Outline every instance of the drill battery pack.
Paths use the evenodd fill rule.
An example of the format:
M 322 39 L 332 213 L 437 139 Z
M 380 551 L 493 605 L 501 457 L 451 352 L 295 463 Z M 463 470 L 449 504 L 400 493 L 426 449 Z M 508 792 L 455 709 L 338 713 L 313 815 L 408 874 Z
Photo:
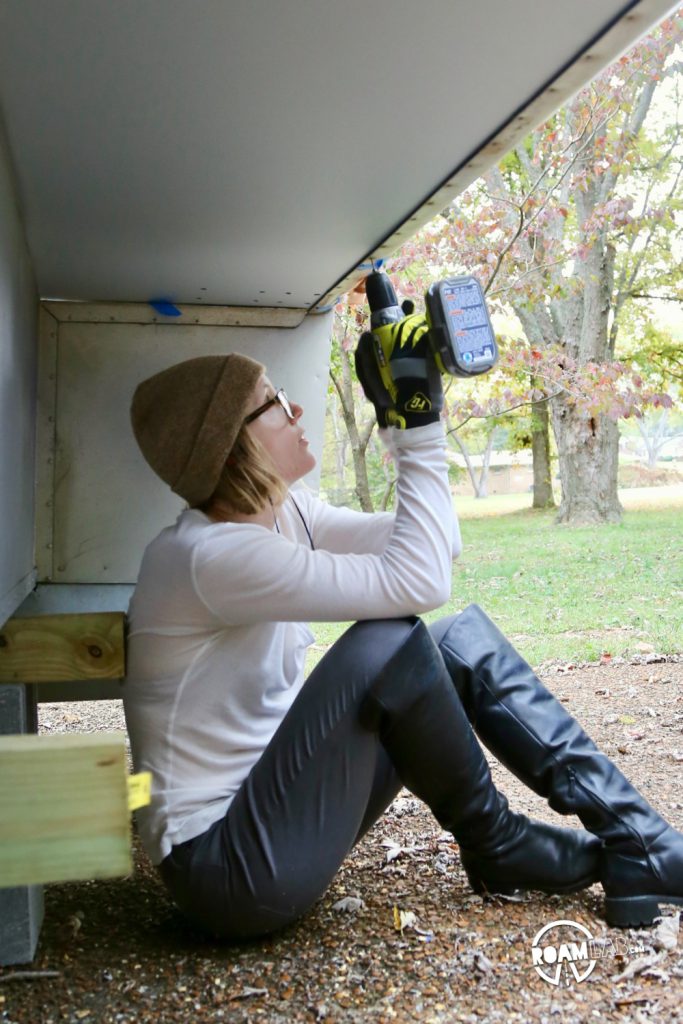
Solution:
M 425 296 L 427 320 L 430 326 L 430 340 L 438 368 L 443 373 L 463 377 L 475 376 L 485 373 L 493 367 L 498 357 L 498 350 L 483 290 L 475 277 L 463 276 L 444 279 L 431 285 Z

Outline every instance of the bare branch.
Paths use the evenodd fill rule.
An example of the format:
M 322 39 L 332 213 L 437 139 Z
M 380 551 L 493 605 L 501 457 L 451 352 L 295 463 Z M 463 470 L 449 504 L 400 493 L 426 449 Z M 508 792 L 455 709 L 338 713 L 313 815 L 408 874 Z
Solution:
M 528 270 L 516 276 L 514 284 L 501 287 L 491 292 L 487 292 L 488 297 L 492 298 L 510 291 L 514 289 L 519 282 L 530 276 L 552 268 L 556 266 L 562 266 L 566 264 L 566 259 L 562 259 L 535 265 Z
M 472 413 L 454 427 L 447 430 L 446 435 L 454 433 L 458 431 L 472 419 L 489 419 L 502 417 L 521 407 L 541 405 L 560 395 L 565 390 L 561 388 L 557 392 L 548 395 L 541 399 L 518 403 L 503 410 L 494 413 L 490 413 L 483 416 L 476 416 Z
M 376 417 L 374 415 L 364 426 L 362 430 L 359 433 L 359 439 L 362 448 L 364 451 L 367 446 L 373 431 L 377 423 Z

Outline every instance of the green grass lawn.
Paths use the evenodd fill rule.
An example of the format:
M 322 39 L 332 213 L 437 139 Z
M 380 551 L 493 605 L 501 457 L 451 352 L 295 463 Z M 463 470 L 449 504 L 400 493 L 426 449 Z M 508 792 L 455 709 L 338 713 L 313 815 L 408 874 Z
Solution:
M 643 652 L 648 646 L 661 653 L 683 652 L 683 544 L 681 538 L 683 509 L 676 499 L 670 506 L 626 510 L 621 524 L 598 527 L 566 528 L 555 526 L 553 512 L 522 511 L 468 518 L 467 510 L 460 511 L 464 551 L 453 567 L 452 601 L 424 617 L 427 622 L 458 611 L 473 601 L 482 606 L 534 666 L 548 660 L 572 661 L 595 660 L 607 651 L 614 656 Z M 309 666 L 313 665 L 345 626 L 315 623 L 312 627 L 317 639 Z

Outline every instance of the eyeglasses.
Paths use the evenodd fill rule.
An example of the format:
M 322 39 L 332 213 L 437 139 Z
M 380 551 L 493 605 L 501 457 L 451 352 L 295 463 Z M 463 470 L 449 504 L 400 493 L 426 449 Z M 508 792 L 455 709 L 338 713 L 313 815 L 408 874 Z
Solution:
M 282 408 L 289 421 L 294 422 L 296 418 L 291 405 L 283 388 L 279 389 L 274 396 L 260 406 L 243 420 L 244 425 L 250 423 L 275 404 L 279 404 Z

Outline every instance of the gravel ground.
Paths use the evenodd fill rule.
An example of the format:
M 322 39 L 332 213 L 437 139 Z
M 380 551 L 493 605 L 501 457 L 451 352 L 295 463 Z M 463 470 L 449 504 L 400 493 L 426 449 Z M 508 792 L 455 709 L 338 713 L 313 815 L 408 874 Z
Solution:
M 347 859 L 327 893 L 301 922 L 273 938 L 238 946 L 214 944 L 191 930 L 173 907 L 134 837 L 135 873 L 127 879 L 47 886 L 45 923 L 33 965 L 0 969 L 0 1021 L 17 1024 L 94 1021 L 136 1024 L 147 1022 L 351 1022 L 362 1021 L 484 1022 L 683 1021 L 683 939 L 678 936 L 678 915 L 667 907 L 663 923 L 641 931 L 608 930 L 601 916 L 601 890 L 599 885 L 572 897 L 527 896 L 523 901 L 483 900 L 470 892 L 454 845 L 423 806 L 405 790 Z M 650 653 L 632 661 L 583 666 L 545 665 L 541 673 L 549 686 L 661 813 L 683 830 L 683 656 L 663 660 Z M 561 918 L 585 925 L 603 952 L 589 977 L 579 982 L 565 966 L 557 988 L 541 978 L 531 963 L 531 944 L 538 930 Z M 123 729 L 119 702 L 41 705 L 41 732 Z M 549 821 L 561 820 L 491 758 L 494 777 L 515 808 Z

